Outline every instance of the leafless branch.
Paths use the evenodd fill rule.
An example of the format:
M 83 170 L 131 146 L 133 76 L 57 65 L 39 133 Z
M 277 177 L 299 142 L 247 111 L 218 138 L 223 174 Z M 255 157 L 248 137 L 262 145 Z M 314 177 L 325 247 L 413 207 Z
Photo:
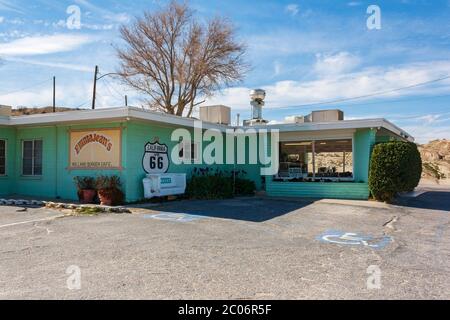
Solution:
M 248 67 L 243 58 L 246 49 L 245 45 L 235 40 L 235 30 L 231 23 L 222 18 L 213 18 L 205 24 L 200 23 L 194 16 L 193 12 L 186 4 L 182 4 L 172 1 L 168 6 L 160 11 L 152 13 L 147 12 L 130 26 L 121 26 L 121 36 L 126 44 L 123 48 L 118 48 L 117 53 L 121 63 L 118 73 L 125 83 L 147 97 L 146 103 L 151 109 L 181 116 L 191 116 L 197 98 L 211 95 L 214 91 L 241 81 Z

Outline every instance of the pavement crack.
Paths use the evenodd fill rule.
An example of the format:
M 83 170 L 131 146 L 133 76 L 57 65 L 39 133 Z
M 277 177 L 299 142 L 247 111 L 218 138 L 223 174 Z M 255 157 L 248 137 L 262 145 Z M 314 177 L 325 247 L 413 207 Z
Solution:
M 400 219 L 396 216 L 393 216 L 392 218 L 383 224 L 383 227 L 388 228 L 394 231 L 396 231 L 397 230 L 395 226 L 395 223 Z

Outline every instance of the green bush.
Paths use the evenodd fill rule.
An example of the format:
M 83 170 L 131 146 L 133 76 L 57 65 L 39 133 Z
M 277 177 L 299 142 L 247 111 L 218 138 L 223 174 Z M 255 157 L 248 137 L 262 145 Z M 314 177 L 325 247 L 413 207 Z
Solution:
M 83 176 L 77 176 L 73 178 L 77 188 L 77 190 L 95 190 L 95 179 L 91 177 Z
M 420 154 L 415 143 L 398 141 L 390 141 L 392 142 L 381 143 L 376 145 L 373 150 L 371 159 L 369 175 L 369 188 L 373 197 L 377 200 L 386 201 L 391 201 L 398 192 L 413 191 L 418 184 L 422 173 L 422 164 Z
M 233 187 L 230 178 L 221 176 L 209 175 L 203 176 L 192 176 L 187 185 L 186 191 L 186 195 L 190 198 L 195 199 L 225 199 L 233 197 Z
M 235 195 L 242 196 L 247 196 L 254 195 L 256 187 L 254 181 L 246 179 L 240 178 L 236 178 L 235 181 Z
M 219 170 L 210 170 L 209 168 L 199 169 L 195 168 L 193 174 L 193 175 L 187 184 L 186 193 L 186 197 L 193 199 L 224 199 L 231 198 L 234 196 L 254 195 L 256 187 L 253 181 L 239 177 L 238 176 L 246 173 L 242 171 L 232 171 L 231 173 Z

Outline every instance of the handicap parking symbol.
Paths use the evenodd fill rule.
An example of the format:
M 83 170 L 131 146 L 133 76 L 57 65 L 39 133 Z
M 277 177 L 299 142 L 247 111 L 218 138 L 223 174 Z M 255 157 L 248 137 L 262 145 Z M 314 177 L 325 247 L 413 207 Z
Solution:
M 350 232 L 345 232 L 337 230 L 329 230 L 316 237 L 316 240 L 323 242 L 338 244 L 343 245 L 358 246 L 362 246 L 369 247 L 375 249 L 382 249 L 391 242 L 392 242 L 392 238 L 388 236 L 376 237 Z
M 151 214 L 144 215 L 144 218 L 148 218 L 152 219 L 168 221 L 181 222 L 185 223 L 186 222 L 190 222 L 201 219 L 206 217 L 187 214 L 181 213 L 177 213 L 163 212 L 165 213 Z

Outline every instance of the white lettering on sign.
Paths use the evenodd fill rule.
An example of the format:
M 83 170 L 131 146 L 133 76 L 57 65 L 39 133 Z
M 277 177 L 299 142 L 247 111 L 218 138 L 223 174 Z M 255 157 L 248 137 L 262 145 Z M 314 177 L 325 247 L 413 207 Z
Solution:
M 148 142 L 145 146 L 145 150 L 142 162 L 143 170 L 148 174 L 154 174 L 165 173 L 168 171 L 169 165 L 168 147 L 164 144 L 160 144 L 159 142 L 152 143 Z

